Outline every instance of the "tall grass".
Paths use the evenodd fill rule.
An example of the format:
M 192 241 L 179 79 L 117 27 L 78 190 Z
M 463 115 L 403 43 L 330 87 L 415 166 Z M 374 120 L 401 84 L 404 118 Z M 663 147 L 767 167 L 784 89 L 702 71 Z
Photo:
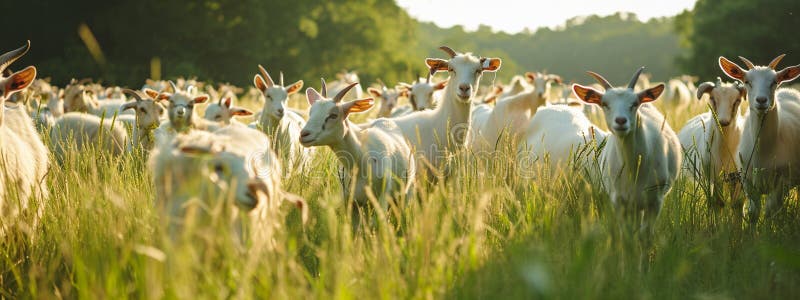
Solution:
M 591 165 L 577 165 L 568 172 L 551 176 L 546 172 L 524 172 L 537 175 L 522 177 L 513 157 L 514 144 L 503 142 L 499 154 L 488 157 L 464 151 L 449 162 L 451 178 L 430 185 L 419 184 L 418 197 L 399 206 L 395 216 L 378 215 L 376 223 L 358 234 L 352 231 L 347 200 L 341 197 L 336 160 L 329 150 L 320 151 L 310 172 L 291 172 L 283 188 L 307 198 L 311 214 L 309 222 L 301 225 L 299 214 L 286 207 L 272 247 L 238 246 L 227 231 L 212 228 L 197 233 L 189 243 L 175 243 L 165 234 L 144 156 L 136 155 L 114 158 L 92 149 L 71 153 L 60 165 L 54 164 L 47 178 L 51 198 L 32 200 L 30 212 L 42 207 L 42 216 L 29 213 L 1 222 L 8 229 L 0 241 L 0 296 L 7 298 L 278 298 L 282 299 L 333 298 L 375 299 L 380 298 L 611 298 L 736 298 L 785 299 L 800 296 L 800 209 L 795 191 L 780 215 L 754 224 L 744 223 L 734 210 L 708 210 L 702 185 L 682 178 L 668 195 L 654 231 L 653 247 L 641 247 L 633 226 L 617 219 L 598 178 L 589 177 Z M 641 256 L 647 257 L 647 269 L 639 266 Z M 585 151 L 578 158 L 592 158 L 591 151 Z

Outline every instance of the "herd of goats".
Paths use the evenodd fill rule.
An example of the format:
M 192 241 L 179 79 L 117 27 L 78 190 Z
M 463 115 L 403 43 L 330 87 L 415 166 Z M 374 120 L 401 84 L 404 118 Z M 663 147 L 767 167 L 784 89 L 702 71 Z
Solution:
M 190 201 L 225 197 L 246 225 L 261 227 L 274 222 L 283 200 L 301 209 L 304 221 L 309 210 L 303 198 L 282 189 L 281 182 L 285 170 L 308 170 L 319 146 L 328 146 L 338 159 L 340 180 L 345 199 L 353 199 L 353 218 L 414 196 L 415 185 L 441 182 L 452 155 L 464 150 L 487 156 L 512 141 L 517 159 L 532 162 L 548 172 L 568 172 L 579 147 L 594 145 L 598 177 L 615 208 L 628 214 L 641 215 L 641 226 L 648 229 L 658 215 L 664 199 L 681 173 L 693 180 L 736 186 L 743 192 L 743 217 L 758 220 L 764 198 L 766 217 L 780 211 L 792 188 L 800 184 L 800 92 L 779 86 L 800 76 L 800 65 L 777 69 L 783 55 L 762 67 L 742 58 L 746 69 L 720 56 L 718 66 L 734 83 L 723 82 L 720 78 L 697 85 L 675 79 L 665 84 L 650 84 L 638 69 L 627 86 L 616 87 L 596 72 L 587 72 L 598 83 L 593 85 L 571 84 L 562 101 L 550 101 L 550 83 L 562 81 L 555 75 L 531 73 L 515 77 L 508 86 L 497 85 L 479 93 L 481 75 L 501 69 L 501 59 L 482 57 L 442 47 L 447 59 L 426 58 L 429 75 L 410 84 L 402 83 L 390 88 L 381 82 L 364 93 L 355 74 L 342 74 L 337 81 L 304 90 L 309 107 L 306 113 L 286 106 L 289 96 L 302 90 L 303 80 L 286 85 L 282 73 L 277 83 L 261 65 L 253 80 L 255 95 L 264 102 L 259 113 L 235 105 L 238 91 L 230 86 L 200 90 L 196 81 L 148 81 L 142 89 L 133 90 L 74 80 L 62 90 L 36 77 L 38 71 L 32 65 L 14 73 L 7 68 L 29 50 L 30 43 L 0 56 L 0 154 L 3 170 L 0 175 L 0 210 L 5 217 L 17 215 L 31 197 L 46 199 L 49 193 L 45 178 L 49 169 L 73 155 L 91 150 L 114 157 L 136 153 L 143 154 L 155 185 L 157 203 L 167 217 L 178 219 L 186 213 Z M 692 118 L 676 133 L 653 102 L 661 98 L 690 100 L 707 98 L 709 110 Z M 350 114 L 366 112 L 374 106 L 374 99 L 382 100 L 375 118 L 360 124 L 349 121 Z M 438 72 L 447 72 L 448 80 L 436 83 L 431 79 Z M 249 116 L 255 120 L 247 125 L 235 119 L 239 116 Z M 201 118 L 195 107 L 208 102 Z M 591 119 L 605 119 L 604 126 L 596 126 Z M 251 230 L 252 234 L 267 234 L 270 230 Z M 722 197 L 708 201 L 732 202 Z M 404 98 L 410 105 L 397 105 Z M 746 100 L 746 110 L 738 107 Z

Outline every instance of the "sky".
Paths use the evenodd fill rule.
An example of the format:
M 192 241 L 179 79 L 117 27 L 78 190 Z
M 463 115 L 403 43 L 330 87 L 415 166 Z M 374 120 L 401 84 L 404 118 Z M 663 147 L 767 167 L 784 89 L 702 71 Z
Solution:
M 462 25 L 468 30 L 475 30 L 481 24 L 489 25 L 492 29 L 512 33 L 516 33 L 528 28 L 533 30 L 545 26 L 553 28 L 564 24 L 567 19 L 577 16 L 582 16 L 596 14 L 604 16 L 612 14 L 619 11 L 632 12 L 636 14 L 640 20 L 647 20 L 654 17 L 670 16 L 678 14 L 683 10 L 692 8 L 697 0 L 552 0 L 548 1 L 530 0 L 396 0 L 399 6 L 406 9 L 412 17 L 422 21 L 432 21 L 439 26 L 447 28 L 456 25 Z

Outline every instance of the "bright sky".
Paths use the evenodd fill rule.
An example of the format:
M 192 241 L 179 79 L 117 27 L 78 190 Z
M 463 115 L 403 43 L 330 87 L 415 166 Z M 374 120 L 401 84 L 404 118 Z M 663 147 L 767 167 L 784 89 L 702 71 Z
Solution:
M 545 1 L 523 0 L 397 0 L 398 5 L 406 9 L 412 17 L 422 21 L 432 21 L 441 27 L 450 27 L 456 25 L 462 25 L 468 30 L 476 30 L 479 24 L 486 24 L 497 30 L 516 33 L 526 28 L 536 29 L 543 26 L 554 27 L 564 24 L 567 19 L 576 16 L 582 16 L 595 14 L 603 16 L 612 14 L 619 11 L 632 12 L 636 14 L 640 20 L 647 20 L 654 17 L 670 16 L 675 15 L 685 9 L 692 8 L 697 0 L 553 0 Z

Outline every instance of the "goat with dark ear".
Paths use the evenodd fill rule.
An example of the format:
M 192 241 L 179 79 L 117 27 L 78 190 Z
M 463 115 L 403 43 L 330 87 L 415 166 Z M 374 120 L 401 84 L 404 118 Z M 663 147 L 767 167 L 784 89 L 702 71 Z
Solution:
M 0 76 L 0 155 L 3 161 L 0 168 L 5 175 L 0 176 L 0 201 L 5 202 L 0 205 L 0 211 L 4 218 L 14 219 L 21 211 L 27 207 L 28 200 L 33 196 L 46 197 L 48 193 L 45 176 L 49 166 L 48 151 L 44 145 L 30 117 L 25 109 L 6 109 L 5 103 L 9 97 L 31 85 L 37 76 L 37 69 L 33 66 L 29 66 L 19 71 L 4 73 L 10 65 L 27 53 L 30 48 L 29 40 L 23 46 L 0 56 L 0 74 L 9 74 Z
M 638 92 L 634 90 L 639 77 L 644 68 L 642 67 L 636 72 L 627 86 L 623 88 L 615 88 L 604 78 L 597 73 L 589 72 L 606 90 L 602 91 L 577 84 L 573 84 L 573 90 L 578 98 L 588 103 L 602 107 L 610 134 L 600 156 L 602 177 L 606 189 L 613 203 L 628 216 L 636 220 L 643 212 L 644 218 L 640 220 L 642 229 L 650 233 L 653 224 L 659 214 L 664 198 L 671 189 L 680 172 L 682 153 L 678 137 L 666 122 L 664 116 L 649 103 L 656 100 L 664 90 L 664 83 Z
M 737 173 L 736 158 L 738 145 L 741 137 L 744 120 L 740 115 L 739 111 L 740 103 L 745 98 L 739 85 L 735 83 L 725 83 L 718 77 L 716 82 L 703 82 L 698 86 L 696 96 L 698 100 L 703 99 L 705 95 L 709 102 L 710 110 L 689 120 L 679 132 L 678 136 L 685 153 L 683 170 L 688 171 L 691 178 L 709 180 L 714 184 L 713 193 L 708 200 L 709 208 L 722 206 L 726 204 L 721 193 L 723 189 L 725 175 Z
M 800 157 L 796 150 L 800 144 L 800 93 L 793 89 L 780 88 L 781 84 L 789 82 L 800 76 L 800 65 L 791 66 L 778 70 L 778 65 L 785 55 L 779 55 L 766 66 L 756 65 L 744 57 L 740 57 L 747 69 L 743 68 L 724 57 L 719 57 L 719 66 L 727 76 L 742 83 L 746 92 L 749 112 L 745 119 L 743 131 L 737 154 L 737 162 L 742 170 L 742 183 L 748 200 L 743 209 L 746 216 L 751 222 L 757 222 L 760 216 L 762 198 L 766 197 L 766 215 L 770 216 L 782 210 L 784 199 L 791 188 L 800 185 L 800 176 L 787 176 L 787 174 L 800 174 Z

